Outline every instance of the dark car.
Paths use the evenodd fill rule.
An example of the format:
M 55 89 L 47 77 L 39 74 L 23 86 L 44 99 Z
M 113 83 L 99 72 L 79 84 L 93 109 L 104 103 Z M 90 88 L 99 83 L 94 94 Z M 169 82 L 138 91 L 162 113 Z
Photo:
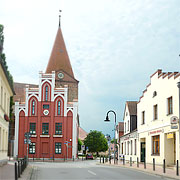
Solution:
M 86 157 L 86 159 L 93 159 L 93 155 L 91 154 L 87 154 Z

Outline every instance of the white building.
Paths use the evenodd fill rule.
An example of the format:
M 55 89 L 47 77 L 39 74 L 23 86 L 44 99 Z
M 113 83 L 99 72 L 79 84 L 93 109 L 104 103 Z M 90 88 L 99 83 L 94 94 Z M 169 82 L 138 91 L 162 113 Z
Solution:
M 164 158 L 166 161 L 166 165 L 175 164 L 176 160 L 180 158 L 179 155 L 179 133 L 178 126 L 177 122 L 172 122 L 176 124 L 171 124 L 171 120 L 173 116 L 179 117 L 179 93 L 178 89 L 177 84 L 179 80 L 180 73 L 176 72 L 170 73 L 172 72 L 162 72 L 162 70 L 157 70 L 150 78 L 150 82 L 147 86 L 142 95 L 137 105 L 138 127 L 139 139 L 138 144 L 138 148 L 137 152 L 141 162 L 143 162 L 145 159 L 147 163 L 152 163 L 154 157 L 157 164 L 162 164 Z
M 130 156 L 132 159 L 132 161 L 136 161 L 137 159 L 137 143 L 138 139 L 137 126 L 137 101 L 127 101 L 125 105 L 124 116 L 123 118 L 124 122 L 124 135 L 120 137 L 120 143 L 119 141 L 120 147 L 120 154 L 124 155 L 125 156 L 125 160 L 130 160 Z

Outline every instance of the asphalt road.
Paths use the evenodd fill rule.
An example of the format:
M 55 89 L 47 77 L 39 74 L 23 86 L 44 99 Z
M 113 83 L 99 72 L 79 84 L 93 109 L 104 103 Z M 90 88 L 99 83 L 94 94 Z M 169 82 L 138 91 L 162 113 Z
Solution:
M 139 180 L 143 179 L 141 180 L 169 179 L 167 178 L 166 178 L 141 172 L 127 168 L 98 165 L 96 160 L 89 160 L 88 161 L 70 162 L 61 163 L 41 162 L 43 163 L 37 162 L 31 163 L 32 166 L 33 164 L 33 173 L 31 177 L 32 180 L 46 180 L 44 179 L 53 180 L 69 180 L 73 179 L 82 180 L 89 179 L 96 180 L 103 179 L 112 180 L 116 179 L 129 180 Z

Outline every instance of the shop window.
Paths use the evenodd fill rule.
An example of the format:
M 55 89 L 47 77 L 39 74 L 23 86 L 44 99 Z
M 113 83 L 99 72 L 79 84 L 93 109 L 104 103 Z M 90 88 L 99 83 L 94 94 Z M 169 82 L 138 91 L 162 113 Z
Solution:
M 135 138 L 134 143 L 134 155 L 136 155 L 137 151 L 137 143 L 136 145 L 137 141 Z
M 36 133 L 36 123 L 30 123 L 30 127 L 29 131 L 31 135 L 35 135 Z
M 56 123 L 55 126 L 55 134 L 57 135 L 61 135 L 62 133 L 62 123 Z
M 35 143 L 31 142 L 33 143 L 29 144 L 29 154 L 35 154 Z
M 142 124 L 141 122 L 142 125 L 145 124 L 145 111 L 143 111 L 142 114 Z
M 156 135 L 158 136 L 152 136 L 152 154 L 155 155 L 160 155 L 160 135 Z
M 45 135 L 49 134 L 49 123 L 42 123 L 42 134 Z
M 127 155 L 129 155 L 129 140 L 127 143 Z
M 59 143 L 55 143 L 55 154 L 61 154 L 61 143 L 57 142 Z
M 157 104 L 153 106 L 154 118 L 154 120 L 157 120 L 158 118 L 158 105 Z
M 126 141 L 125 143 L 125 156 L 126 154 Z
M 121 154 L 125 153 L 123 151 L 123 143 L 121 143 L 122 147 L 121 145 Z
M 168 112 L 167 113 L 168 115 L 173 113 L 173 109 L 172 96 L 167 99 Z
M 133 141 L 131 139 L 131 156 L 133 153 Z

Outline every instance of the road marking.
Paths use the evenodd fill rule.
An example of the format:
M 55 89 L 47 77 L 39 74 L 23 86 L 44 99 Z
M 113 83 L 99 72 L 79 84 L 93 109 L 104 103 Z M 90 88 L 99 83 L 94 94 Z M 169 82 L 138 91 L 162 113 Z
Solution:
M 89 169 L 88 172 L 94 175 L 95 175 L 97 174 L 91 171 Z

